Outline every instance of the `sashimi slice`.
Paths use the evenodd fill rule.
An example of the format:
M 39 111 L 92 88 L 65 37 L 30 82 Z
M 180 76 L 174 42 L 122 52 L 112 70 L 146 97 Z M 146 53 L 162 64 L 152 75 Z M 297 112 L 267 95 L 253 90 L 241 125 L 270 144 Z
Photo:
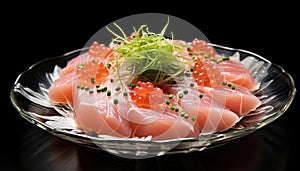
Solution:
M 74 80 L 76 76 L 75 73 L 70 73 L 68 74 L 53 81 L 53 82 L 49 88 L 48 91 L 48 96 L 51 102 L 66 104 L 72 104 L 73 102 L 73 94 L 72 96 L 73 90 L 73 80 Z
M 123 118 L 119 114 L 117 110 L 117 104 L 115 104 L 114 100 L 109 94 L 109 96 L 104 92 L 98 91 L 97 88 L 105 86 L 111 90 L 112 90 L 112 83 L 105 78 L 109 73 L 108 69 L 105 65 L 107 54 L 112 51 L 108 48 L 98 43 L 99 42 L 94 42 L 87 54 L 89 55 L 81 56 L 70 65 L 75 65 L 74 72 L 78 78 L 74 80 L 74 85 L 78 88 L 73 88 L 74 112 L 74 116 L 76 124 L 82 129 L 86 132 L 94 132 L 97 134 L 101 134 L 114 136 L 121 137 L 130 137 L 131 133 L 131 128 L 130 128 L 127 120 Z
M 75 120 L 77 125 L 87 133 L 91 132 L 95 132 L 97 134 L 101 134 L 114 136 L 121 137 L 130 137 L 131 133 L 131 129 L 127 120 L 121 117 L 118 113 L 115 105 L 110 97 L 107 97 L 105 93 L 98 93 L 90 94 L 84 90 L 78 90 L 77 94 L 74 99 L 75 103 L 74 110 L 75 108 Z
M 148 109 L 137 108 L 133 108 L 127 112 L 131 119 L 130 125 L 132 129 L 132 136 L 143 137 L 152 136 L 152 140 L 162 140 L 179 138 L 190 137 L 195 137 L 199 135 L 199 129 L 194 129 L 194 125 L 190 123 L 183 118 L 179 116 L 172 113 L 166 112 L 162 113 L 158 112 Z
M 111 50 L 103 47 L 98 44 L 99 48 L 94 49 L 90 49 L 89 52 L 80 55 L 76 57 L 69 61 L 67 65 L 61 70 L 59 74 L 59 78 L 53 81 L 49 89 L 48 95 L 51 102 L 57 103 L 68 104 L 66 103 L 73 104 L 73 86 L 93 86 L 91 79 L 93 77 L 95 83 L 101 83 L 106 80 L 106 76 L 108 75 L 108 70 L 104 66 L 102 57 L 108 53 Z M 99 60 L 90 55 L 94 55 L 99 58 Z M 76 81 L 76 85 L 72 84 Z
M 81 54 L 78 56 L 70 60 L 65 67 L 61 70 L 59 74 L 60 76 L 61 77 L 65 75 L 75 71 L 78 67 L 78 64 L 84 63 L 89 60 L 91 59 L 104 60 L 107 58 L 113 59 L 114 58 L 113 53 L 113 51 L 109 48 L 105 46 L 100 44 L 97 42 L 93 42 L 88 51 L 88 52 Z
M 241 85 L 246 87 L 251 91 L 258 89 L 259 85 L 246 67 L 241 63 L 236 61 L 230 60 L 223 60 L 222 61 L 223 57 L 215 53 L 214 48 L 206 43 L 206 42 L 202 40 L 194 39 L 191 43 L 191 50 L 195 53 L 203 53 L 206 58 L 211 60 L 214 61 L 221 59 L 221 62 L 217 62 L 220 70 L 222 74 L 226 81 Z M 204 82 L 200 84 L 205 84 L 205 78 L 205 77 L 202 76 L 198 76 L 198 72 L 201 70 L 197 69 L 199 70 L 194 72 L 193 74 L 196 80 L 198 77 L 202 78 L 200 80 Z M 206 70 L 208 70 L 206 72 L 210 71 L 212 67 L 208 67 L 204 65 Z M 206 79 L 206 82 L 210 82 L 214 80 L 208 81 Z M 205 76 L 205 72 L 201 73 L 199 73 L 200 74 L 204 74 Z M 202 63 L 206 61 L 202 59 Z M 212 73 L 208 75 L 212 76 Z M 198 81 L 197 81 L 199 86 L 200 85 Z M 210 85 L 205 85 L 208 86 Z
M 205 87 L 200 87 L 200 89 L 210 95 L 231 110 L 240 116 L 244 116 L 246 115 L 257 108 L 261 103 L 259 99 L 254 95 L 246 88 L 242 86 L 238 85 L 234 85 L 234 88 L 233 88 L 226 85 L 225 86 L 217 88 Z
M 146 96 L 143 98 L 148 98 L 148 100 L 144 99 L 148 102 L 150 106 L 140 107 L 138 105 L 134 100 L 135 96 L 130 96 L 126 98 L 118 95 L 118 112 L 122 117 L 127 119 L 130 123 L 132 130 L 132 137 L 144 137 L 151 136 L 153 140 L 164 140 L 168 139 L 181 138 L 193 136 L 194 137 L 199 135 L 199 130 L 198 126 L 191 121 L 189 121 L 179 116 L 179 112 L 175 112 L 168 109 L 165 102 L 165 98 L 160 89 L 154 88 L 154 90 L 150 93 L 148 97 Z
M 259 85 L 246 67 L 241 63 L 236 61 L 231 60 L 221 61 L 220 63 L 222 74 L 223 74 L 226 81 L 246 87 L 249 91 L 253 91 L 259 88 Z
M 75 72 L 76 68 L 77 70 L 78 61 L 79 59 L 86 58 L 87 54 L 88 53 L 85 53 L 83 54 L 71 59 L 64 68 L 63 67 L 59 73 L 59 76 L 62 77 L 70 73 Z
M 240 119 L 237 114 L 236 114 L 214 99 L 209 95 L 202 91 L 194 90 L 195 89 L 190 89 L 188 95 L 183 96 L 181 103 L 182 107 L 184 110 L 189 116 L 189 117 L 193 117 L 197 120 L 196 121 L 199 126 L 200 132 L 203 134 L 210 134 L 216 132 L 220 132 L 225 131 L 229 129 L 236 124 L 239 120 Z

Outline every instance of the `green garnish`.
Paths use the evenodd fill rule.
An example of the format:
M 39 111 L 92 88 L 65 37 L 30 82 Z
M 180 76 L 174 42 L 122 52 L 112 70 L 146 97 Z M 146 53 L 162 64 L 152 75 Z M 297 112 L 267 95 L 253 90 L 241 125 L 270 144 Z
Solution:
M 226 56 L 223 56 L 223 57 L 219 59 L 217 58 L 212 58 L 210 59 L 218 64 L 221 62 L 228 60 L 230 60 L 230 57 Z
M 122 87 L 119 86 L 115 87 L 116 92 L 117 91 L 120 91 L 122 89 L 120 88 Z
M 174 110 L 176 112 L 180 111 L 178 110 L 180 109 L 176 107 Z
M 223 84 L 221 85 L 226 86 L 227 85 L 229 87 L 233 90 L 237 89 L 236 88 L 236 86 L 231 83 L 223 82 Z
M 169 105 L 172 103 L 168 100 L 166 100 L 166 104 Z
M 109 63 L 107 63 L 106 66 L 109 70 L 112 65 Z
M 106 94 L 108 95 L 106 96 L 111 96 L 111 90 L 107 90 Z
M 171 39 L 166 38 L 164 35 L 169 24 L 169 17 L 166 24 L 163 28 L 161 32 L 157 34 L 149 31 L 148 25 L 142 25 L 137 29 L 134 28 L 133 36 L 128 37 L 125 33 L 120 26 L 115 23 L 114 22 L 114 26 L 122 33 L 119 35 L 110 29 L 111 28 L 106 27 L 108 31 L 116 37 L 112 41 L 113 44 L 119 44 L 118 48 L 114 50 L 118 55 L 116 57 L 116 69 L 118 77 L 120 81 L 120 72 L 119 74 L 121 64 L 126 63 L 126 66 L 122 66 L 133 74 L 134 76 L 132 80 L 136 79 L 142 81 L 149 81 L 155 84 L 159 84 L 167 82 L 172 82 L 174 78 L 182 75 L 184 71 L 184 66 L 190 63 L 187 58 L 173 53 L 175 51 L 181 51 L 185 46 L 172 43 L 173 39 L 173 34 Z
M 96 90 L 99 94 L 101 92 L 101 88 L 99 86 L 97 89 L 96 87 Z
M 217 64 L 223 61 L 223 59 L 220 59 L 216 60 L 216 62 Z
M 81 69 L 83 69 L 84 65 L 85 64 L 80 64 L 76 67 L 80 70 Z
M 229 60 L 231 58 L 228 56 L 223 56 L 222 60 L 224 61 L 225 60 Z
M 107 87 L 103 87 L 101 88 L 100 86 L 96 86 L 96 90 L 98 93 L 107 91 Z
M 170 110 L 174 111 L 175 109 L 175 107 L 174 106 L 170 106 Z
M 190 77 L 191 75 L 190 71 L 184 71 L 185 76 Z
M 170 99 L 171 99 L 175 96 L 173 94 L 169 94 L 168 97 Z
M 113 102 L 114 104 L 118 104 L 118 99 L 114 99 Z
M 94 84 L 95 84 L 95 77 L 91 77 L 91 83 Z
M 188 94 L 188 90 L 184 90 L 183 92 L 186 96 Z
M 180 111 L 180 116 L 184 117 L 185 112 L 184 111 Z
M 188 119 L 189 115 L 186 113 L 182 116 L 186 119 Z
M 199 98 L 203 98 L 203 94 L 199 94 L 198 98 L 199 96 Z
M 208 58 L 210 58 L 210 56 L 211 55 L 207 54 L 203 57 Z
M 183 94 L 181 93 L 179 93 L 178 96 L 178 98 L 183 98 Z

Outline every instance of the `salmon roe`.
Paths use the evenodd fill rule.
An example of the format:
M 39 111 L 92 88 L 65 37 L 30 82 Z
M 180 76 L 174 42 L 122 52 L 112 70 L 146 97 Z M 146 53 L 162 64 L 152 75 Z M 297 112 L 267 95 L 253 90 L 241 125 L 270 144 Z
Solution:
M 214 47 L 209 46 L 206 41 L 197 39 L 194 39 L 191 43 L 191 51 L 194 53 L 198 53 L 203 52 L 201 53 L 206 54 L 212 57 L 216 56 L 215 55 L 215 52 L 213 48 Z
M 223 81 L 223 77 L 219 69 L 216 65 L 216 62 L 213 62 L 211 59 L 215 58 L 216 55 L 213 47 L 208 45 L 206 41 L 202 40 L 194 39 L 191 43 L 191 53 L 196 56 L 195 60 L 196 59 L 195 63 L 193 67 L 193 71 L 192 75 L 193 75 L 195 81 L 197 82 L 198 86 L 202 86 L 217 87 L 222 85 Z
M 91 60 L 77 66 L 77 70 L 76 71 L 78 78 L 79 84 L 84 85 L 90 86 L 94 84 L 100 84 L 104 83 L 105 80 L 107 75 L 109 75 L 109 70 L 104 66 L 103 62 L 100 61 L 95 59 L 96 60 Z
M 223 81 L 223 77 L 219 69 L 212 61 L 203 57 L 199 57 L 196 61 L 195 65 L 194 63 L 193 71 L 192 75 L 193 75 L 195 81 L 197 82 L 198 86 L 202 86 L 217 87 L 222 85 Z
M 149 82 L 143 82 L 139 81 L 138 80 L 137 85 L 133 90 L 134 91 L 130 92 L 131 98 L 136 104 L 139 107 L 146 108 L 150 109 L 152 107 L 150 99 L 154 99 L 156 97 L 163 97 L 163 92 L 160 88 L 156 87 L 154 87 L 153 83 Z M 156 99 L 155 101 L 157 101 Z
M 77 66 L 77 70 L 76 71 L 78 78 L 78 84 L 86 86 L 91 86 L 94 84 L 101 84 L 105 82 L 106 78 L 109 74 L 109 69 L 105 63 L 104 61 L 107 61 L 106 58 L 113 58 L 113 50 L 103 45 L 101 45 L 97 42 L 95 41 L 90 47 L 87 53 L 91 58 L 87 61 L 83 63 L 79 63 Z
M 88 51 L 88 55 L 92 57 L 98 58 L 102 58 L 102 59 L 106 58 L 106 57 L 111 55 L 113 51 L 111 51 L 113 50 L 103 45 L 101 45 L 97 42 L 95 41 L 90 47 Z

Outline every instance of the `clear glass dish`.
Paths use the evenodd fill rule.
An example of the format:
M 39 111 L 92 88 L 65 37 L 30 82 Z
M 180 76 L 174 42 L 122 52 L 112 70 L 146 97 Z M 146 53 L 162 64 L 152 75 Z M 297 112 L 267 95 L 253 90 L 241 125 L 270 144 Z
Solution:
M 78 144 L 95 149 L 104 149 L 110 153 L 124 157 L 135 158 L 143 158 L 168 154 L 185 153 L 211 148 L 228 143 L 233 140 L 248 135 L 270 123 L 279 117 L 286 111 L 293 100 L 296 92 L 295 86 L 292 77 L 279 66 L 256 54 L 245 50 L 237 49 L 211 44 L 215 49 L 217 53 L 235 57 L 241 60 L 251 56 L 252 62 L 248 63 L 248 68 L 256 79 L 260 84 L 260 88 L 253 92 L 260 99 L 262 103 L 257 109 L 241 119 L 234 127 L 227 131 L 222 133 L 216 133 L 207 137 L 188 138 L 159 141 L 154 141 L 145 139 L 121 138 L 101 136 L 89 135 L 84 134 L 81 130 L 75 127 L 72 117 L 72 108 L 69 106 L 64 106 L 51 103 L 48 99 L 47 90 L 53 81 L 57 76 L 59 69 L 65 66 L 69 60 L 79 55 L 85 48 L 72 51 L 61 56 L 46 59 L 36 63 L 18 76 L 11 90 L 10 98 L 13 104 L 23 118 L 50 133 L 54 135 Z

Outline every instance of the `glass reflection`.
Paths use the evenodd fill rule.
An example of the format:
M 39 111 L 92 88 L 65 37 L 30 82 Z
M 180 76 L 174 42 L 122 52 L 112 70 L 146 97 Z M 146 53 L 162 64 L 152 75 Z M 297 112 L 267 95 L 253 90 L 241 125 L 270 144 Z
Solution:
M 86 170 L 162 170 L 166 169 L 197 170 L 257 170 L 283 170 L 287 167 L 288 151 L 289 149 L 288 132 L 279 120 L 263 129 L 247 136 L 233 141 L 228 144 L 198 152 L 194 152 L 187 154 L 183 154 L 169 155 L 145 159 L 127 159 L 112 155 L 104 151 L 86 148 L 54 136 L 36 127 L 30 127 L 25 131 L 20 149 L 21 151 L 19 166 L 22 170 L 71 170 L 73 171 Z

